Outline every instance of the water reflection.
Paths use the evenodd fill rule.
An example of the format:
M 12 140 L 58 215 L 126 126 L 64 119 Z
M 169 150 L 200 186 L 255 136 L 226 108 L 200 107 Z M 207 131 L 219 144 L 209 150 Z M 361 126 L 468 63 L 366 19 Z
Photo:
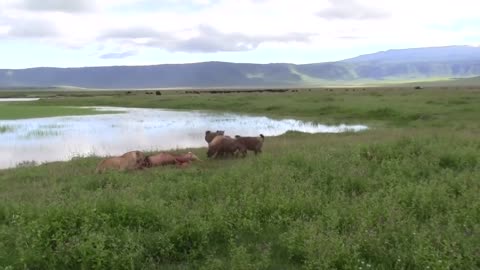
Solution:
M 0 102 L 14 102 L 31 101 L 36 101 L 40 99 L 38 98 L 0 98 Z
M 276 120 L 265 117 L 246 116 L 227 113 L 211 113 L 196 111 L 178 111 L 153 109 L 94 107 L 98 110 L 121 111 L 125 113 L 82 116 L 74 116 L 0 121 L 0 127 L 7 127 L 0 135 L 0 168 L 14 167 L 23 161 L 34 161 L 38 163 L 49 161 L 68 160 L 76 156 L 100 155 L 98 156 L 117 155 L 132 150 L 150 151 L 192 147 L 205 147 L 204 130 L 225 130 L 228 135 L 240 134 L 246 136 L 255 136 L 261 133 L 267 136 L 280 135 L 290 130 L 312 133 L 335 133 L 349 131 L 361 131 L 368 127 L 360 125 L 350 126 L 345 125 L 335 126 L 318 125 L 291 119 L 281 120 Z

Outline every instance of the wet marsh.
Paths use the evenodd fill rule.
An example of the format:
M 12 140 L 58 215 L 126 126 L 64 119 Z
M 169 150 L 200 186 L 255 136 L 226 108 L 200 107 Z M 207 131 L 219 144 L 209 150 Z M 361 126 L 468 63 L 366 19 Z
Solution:
M 74 157 L 118 155 L 131 150 L 154 151 L 201 147 L 205 147 L 204 134 L 206 130 L 224 130 L 232 136 L 239 134 L 246 136 L 257 136 L 261 133 L 266 136 L 277 136 L 289 131 L 297 131 L 309 133 L 331 133 L 364 131 L 368 128 L 363 125 L 347 125 L 329 126 L 292 119 L 277 120 L 266 117 L 244 115 L 229 113 L 214 113 L 198 111 L 183 111 L 152 109 L 108 107 L 96 107 L 94 111 L 103 112 L 115 112 L 115 114 L 105 114 L 82 116 L 65 116 L 17 120 L 0 120 L 0 126 L 7 127 L 0 135 L 0 149 L 3 154 L 0 158 L 0 168 L 12 167 L 24 161 L 34 161 L 38 163 L 50 161 L 66 161 Z

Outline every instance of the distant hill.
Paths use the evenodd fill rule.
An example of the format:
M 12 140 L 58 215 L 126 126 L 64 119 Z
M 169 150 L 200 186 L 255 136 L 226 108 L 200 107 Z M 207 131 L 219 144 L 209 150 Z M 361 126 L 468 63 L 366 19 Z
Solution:
M 217 62 L 209 62 L 189 64 L 177 64 L 142 66 L 86 67 L 80 68 L 36 68 L 12 70 L 8 69 L 0 69 L 0 87 L 43 87 L 66 86 L 90 88 L 104 88 L 108 89 L 121 88 L 200 87 L 236 87 L 322 85 L 374 83 L 385 81 L 410 81 L 430 79 L 453 78 L 460 78 L 480 76 L 480 48 L 467 46 L 442 47 L 394 50 L 359 56 L 351 59 L 335 62 L 301 65 L 287 64 L 248 64 Z
M 204 63 L 156 65 L 150 66 L 125 66 L 70 68 L 36 68 L 17 70 L 0 70 L 0 86 L 70 86 L 90 88 L 141 88 L 164 87 L 200 87 L 223 86 L 245 86 L 295 84 L 301 81 L 300 76 L 291 72 L 291 64 L 270 64 L 266 65 L 252 64 L 241 64 L 218 62 L 206 62 Z
M 389 63 L 422 62 L 440 62 L 463 61 L 471 61 L 473 60 L 480 61 L 480 47 L 466 46 L 446 46 L 444 47 L 439 47 L 419 48 L 407 49 L 391 50 L 379 52 L 376 53 L 363 55 L 342 61 L 343 62 L 353 63 L 366 62 Z
M 397 85 L 401 86 L 407 86 L 414 87 L 418 86 L 425 87 L 474 87 L 477 89 L 480 85 L 480 76 L 476 77 L 466 78 L 460 78 L 444 80 L 421 81 L 407 83 L 399 84 Z

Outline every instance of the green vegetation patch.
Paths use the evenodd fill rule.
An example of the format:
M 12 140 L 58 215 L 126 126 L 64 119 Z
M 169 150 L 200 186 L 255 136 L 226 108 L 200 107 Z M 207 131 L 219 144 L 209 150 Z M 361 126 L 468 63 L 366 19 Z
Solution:
M 321 122 L 338 121 L 375 124 L 370 130 L 361 133 L 325 134 L 309 134 L 291 132 L 279 137 L 265 139 L 264 152 L 256 157 L 250 153 L 245 159 L 206 160 L 206 148 L 191 150 L 206 161 L 182 170 L 171 167 L 155 168 L 132 172 L 93 173 L 100 158 L 89 157 L 31 167 L 27 164 L 19 168 L 0 171 L 0 266 L 10 269 L 26 268 L 47 269 L 390 269 L 480 269 L 480 180 L 480 110 L 473 101 L 479 94 L 478 90 L 456 90 L 336 89 L 323 89 L 296 93 L 264 94 L 187 95 L 179 92 L 159 97 L 133 96 L 70 97 L 36 102 L 33 107 L 102 105 L 186 109 L 204 109 L 265 114 L 276 117 L 293 117 Z
M 200 91 L 200 94 L 187 94 L 183 91 L 162 91 L 166 94 L 159 96 L 146 95 L 140 92 L 128 95 L 122 92 L 105 93 L 101 92 L 87 92 L 80 98 L 75 94 L 41 100 L 32 104 L 36 106 L 108 106 L 175 109 L 186 110 L 202 110 L 245 113 L 263 115 L 279 118 L 293 118 L 316 121 L 320 123 L 335 124 L 343 123 L 354 124 L 367 124 L 371 126 L 407 126 L 411 127 L 430 126 L 465 125 L 473 119 L 479 120 L 480 110 L 477 102 L 479 94 L 478 90 L 468 88 L 462 89 L 453 88 L 451 89 L 435 88 L 416 90 L 412 88 L 390 87 L 360 88 L 350 88 L 292 89 L 283 93 L 248 93 L 210 94 L 208 90 Z
M 358 134 L 326 135 L 311 135 L 292 133 L 276 138 L 267 138 L 263 155 L 236 160 L 208 160 L 183 170 L 165 167 L 126 173 L 114 172 L 98 175 L 93 173 L 99 158 L 85 158 L 33 167 L 7 170 L 0 173 L 0 244 L 0 265 L 43 269 L 74 268 L 129 269 L 164 269 L 232 269 L 357 269 L 361 267 L 376 269 L 436 269 L 441 268 L 476 269 L 480 262 L 477 255 L 480 236 L 480 202 L 478 198 L 480 173 L 480 142 L 467 132 L 450 133 L 446 130 L 439 134 L 434 128 L 421 131 L 383 130 Z M 193 150 L 203 158 L 205 149 Z
M 9 120 L 29 118 L 53 117 L 56 116 L 83 115 L 101 114 L 110 113 L 115 113 L 113 112 L 97 111 L 93 109 L 89 108 L 80 108 L 70 107 L 66 104 L 61 106 L 43 106 L 32 104 L 25 104 L 23 101 L 22 103 L 0 104 L 0 120 Z
M 6 133 L 14 131 L 15 129 L 14 127 L 7 125 L 0 125 L 0 134 L 2 133 Z
M 61 134 L 61 132 L 57 130 L 51 129 L 37 129 L 29 132 L 24 136 L 27 138 L 33 138 L 50 137 L 57 136 Z

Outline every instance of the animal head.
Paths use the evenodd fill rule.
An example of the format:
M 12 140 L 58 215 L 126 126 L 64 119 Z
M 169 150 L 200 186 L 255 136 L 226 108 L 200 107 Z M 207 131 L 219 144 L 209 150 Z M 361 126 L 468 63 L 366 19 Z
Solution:
M 152 164 L 148 156 L 146 156 L 143 161 L 142 160 L 140 165 L 143 167 L 151 167 L 152 165 Z
M 145 167 L 148 166 L 149 162 L 148 158 L 143 152 L 139 151 L 136 151 L 134 152 L 135 156 L 136 164 L 141 167 Z
M 144 153 L 140 151 L 135 151 L 134 154 L 135 152 L 135 156 L 137 160 L 143 160 L 145 157 Z
M 188 152 L 187 155 L 187 157 L 193 161 L 201 161 L 196 155 L 191 152 Z
M 224 135 L 224 131 L 218 130 L 216 132 L 212 132 L 208 130 L 205 133 L 205 139 L 207 143 L 210 143 L 215 137 L 220 135 Z

